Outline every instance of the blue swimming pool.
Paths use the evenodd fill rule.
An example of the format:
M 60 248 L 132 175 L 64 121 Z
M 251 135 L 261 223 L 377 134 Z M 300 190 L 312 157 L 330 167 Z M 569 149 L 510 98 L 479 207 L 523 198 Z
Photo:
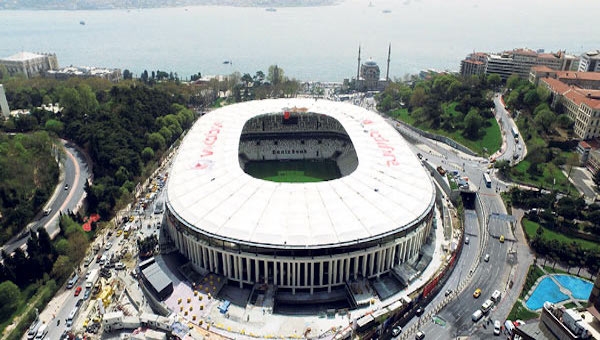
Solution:
M 559 286 L 549 277 L 546 277 L 540 282 L 533 293 L 526 302 L 526 307 L 532 310 L 536 310 L 543 307 L 544 302 L 549 301 L 555 303 L 563 301 L 568 299 L 568 296 L 560 292 Z
M 583 300 L 587 300 L 591 293 L 593 285 L 592 283 L 577 277 L 569 275 L 553 275 L 560 284 L 562 286 L 570 291 L 575 299 Z

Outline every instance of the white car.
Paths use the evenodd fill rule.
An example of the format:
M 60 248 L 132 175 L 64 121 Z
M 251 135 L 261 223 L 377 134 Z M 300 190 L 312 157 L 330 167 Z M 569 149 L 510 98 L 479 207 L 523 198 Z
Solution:
M 501 324 L 499 320 L 495 320 L 494 323 L 494 335 L 500 335 L 501 331 Z
M 112 242 L 107 242 L 105 246 L 105 250 L 108 251 L 112 246 Z

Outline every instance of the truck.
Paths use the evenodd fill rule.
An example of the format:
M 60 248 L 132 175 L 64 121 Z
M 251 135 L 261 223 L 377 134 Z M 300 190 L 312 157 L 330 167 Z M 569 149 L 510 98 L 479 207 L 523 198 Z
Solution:
M 90 271 L 87 281 L 86 279 L 85 288 L 88 289 L 92 289 L 97 281 L 99 277 L 99 269 L 97 268 L 95 268 L 91 270 Z

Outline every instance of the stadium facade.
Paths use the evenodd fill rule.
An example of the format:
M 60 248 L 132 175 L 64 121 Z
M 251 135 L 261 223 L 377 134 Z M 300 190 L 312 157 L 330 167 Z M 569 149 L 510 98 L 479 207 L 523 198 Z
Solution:
M 342 286 L 352 279 L 377 277 L 390 271 L 393 267 L 416 257 L 430 232 L 434 213 L 435 191 L 431 178 L 403 139 L 383 118 L 372 112 L 353 105 L 323 100 L 301 99 L 277 99 L 241 103 L 220 108 L 205 115 L 193 126 L 180 146 L 169 175 L 167 187 L 166 232 L 174 244 L 199 272 L 213 272 L 241 285 L 268 284 L 293 292 L 325 292 Z M 252 177 L 243 170 L 247 161 L 275 160 L 286 161 L 299 159 L 310 161 L 327 159 L 336 161 L 340 171 L 340 178 L 312 183 L 279 183 Z

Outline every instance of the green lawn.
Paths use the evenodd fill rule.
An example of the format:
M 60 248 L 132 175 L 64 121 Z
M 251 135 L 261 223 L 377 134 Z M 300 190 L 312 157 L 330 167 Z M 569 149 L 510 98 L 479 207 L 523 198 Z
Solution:
M 540 315 L 539 314 L 535 312 L 533 312 L 524 307 L 520 299 L 514 305 L 507 318 L 509 320 L 528 320 L 536 318 Z
M 502 142 L 500 128 L 494 117 L 487 120 L 487 126 L 484 130 L 483 136 L 478 140 L 471 140 L 464 137 L 461 133 L 461 131 L 447 131 L 439 129 L 432 129 L 425 125 L 421 124 L 416 124 L 413 116 L 409 114 L 408 109 L 403 108 L 390 112 L 389 115 L 410 125 L 415 126 L 423 130 L 448 137 L 457 142 L 467 147 L 478 154 L 483 154 L 484 148 L 488 150 L 485 154 L 489 155 L 494 153 L 500 149 Z M 460 114 L 455 109 L 457 102 L 442 105 L 444 110 L 444 111 L 453 116 Z
M 566 193 L 568 189 L 570 193 L 577 195 L 578 191 L 573 185 L 569 185 L 569 182 L 561 170 L 561 169 L 552 163 L 544 163 L 541 165 L 543 168 L 543 175 L 534 178 L 528 171 L 528 169 L 531 163 L 526 159 L 517 164 L 511 171 L 511 178 L 515 181 L 534 186 L 549 189 L 553 188 L 561 192 Z
M 290 183 L 305 182 L 317 182 L 335 179 L 341 177 L 336 162 L 331 160 L 313 161 L 295 160 L 293 161 L 251 161 L 246 163 L 244 171 L 254 177 L 275 182 L 286 182 Z
M 575 241 L 582 249 L 589 250 L 593 250 L 600 251 L 600 245 L 590 241 L 582 239 L 569 237 L 570 236 L 560 233 L 556 232 L 552 230 L 543 227 L 543 232 L 542 236 L 545 240 L 549 241 L 554 239 L 567 245 Z M 523 217 L 522 222 L 524 229 L 530 240 L 535 238 L 537 229 L 540 225 L 537 223 L 529 220 Z

